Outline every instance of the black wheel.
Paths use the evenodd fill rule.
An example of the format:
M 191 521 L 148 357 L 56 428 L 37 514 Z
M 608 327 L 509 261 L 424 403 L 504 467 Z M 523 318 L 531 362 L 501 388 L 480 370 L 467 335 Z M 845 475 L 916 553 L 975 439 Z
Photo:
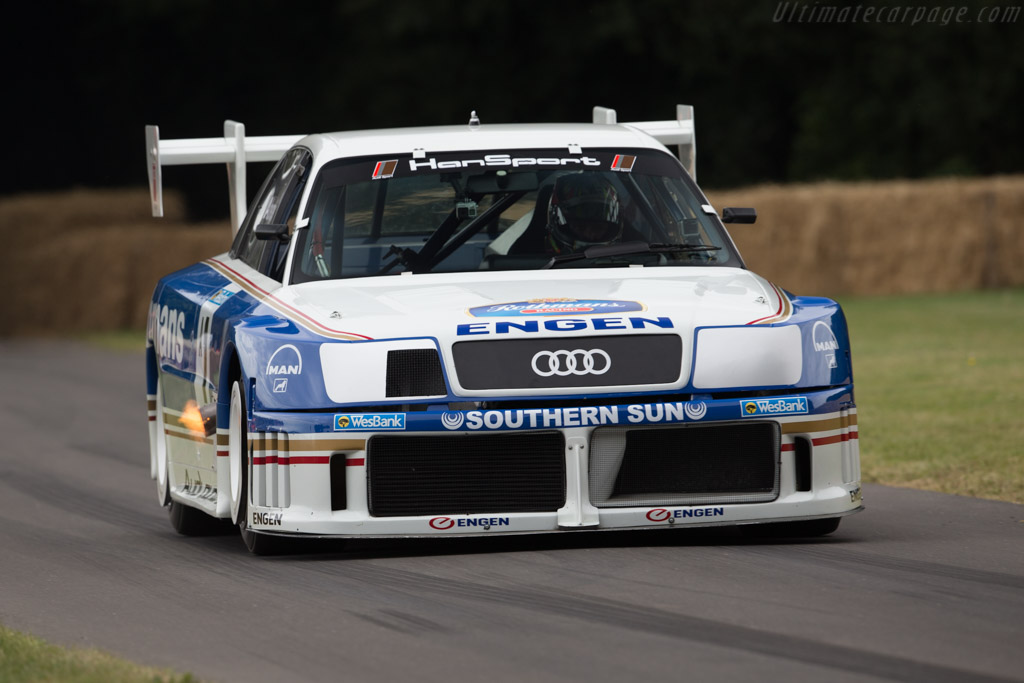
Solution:
M 222 521 L 209 515 L 202 511 L 173 500 L 169 504 L 169 515 L 172 526 L 179 534 L 187 536 L 204 536 L 224 533 L 225 526 Z
M 232 386 L 231 405 L 231 418 L 229 452 L 229 465 L 231 469 L 232 505 L 232 516 L 238 528 L 243 541 L 250 552 L 259 555 L 272 555 L 285 551 L 285 539 L 257 532 L 248 527 L 249 473 L 251 462 L 251 453 L 248 440 L 248 428 L 247 403 L 245 397 L 245 388 L 241 380 L 236 380 Z
M 168 475 L 169 464 L 168 460 L 164 417 L 164 407 L 162 387 L 162 381 L 158 375 L 156 394 L 156 403 L 155 407 L 156 417 L 151 433 L 151 472 L 157 483 L 158 500 L 161 506 L 167 506 L 170 502 L 170 491 Z
M 842 518 L 832 518 L 787 522 L 742 525 L 738 528 L 744 536 L 755 538 L 803 538 L 823 536 L 836 531 Z
M 287 539 L 284 539 L 254 531 L 248 527 L 244 518 L 239 527 L 242 538 L 248 550 L 253 554 L 262 556 L 283 554 L 287 552 Z

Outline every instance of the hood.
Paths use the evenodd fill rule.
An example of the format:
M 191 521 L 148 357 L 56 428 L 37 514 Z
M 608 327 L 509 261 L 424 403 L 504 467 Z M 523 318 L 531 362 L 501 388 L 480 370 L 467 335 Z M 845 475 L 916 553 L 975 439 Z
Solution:
M 497 325 L 536 317 L 545 321 L 542 327 L 555 337 L 568 323 L 551 323 L 556 320 L 588 321 L 589 327 L 613 331 L 618 323 L 600 320 L 635 317 L 668 318 L 685 339 L 697 327 L 742 325 L 770 320 L 785 308 L 781 293 L 763 278 L 740 268 L 631 268 L 548 271 L 525 271 L 407 275 L 307 283 L 278 290 L 276 297 L 327 330 L 379 339 L 434 337 L 444 346 L 457 338 L 493 334 Z M 506 335 L 528 334 L 513 325 L 503 325 Z
M 744 269 L 715 267 L 671 268 L 665 267 L 405 275 L 312 283 L 284 287 L 273 294 L 278 308 L 288 309 L 292 320 L 329 343 L 306 339 L 293 349 L 311 369 L 318 365 L 325 389 L 311 387 L 318 398 L 323 390 L 332 404 L 379 405 L 405 398 L 420 401 L 463 398 L 564 396 L 577 394 L 694 391 L 735 387 L 796 385 L 801 376 L 801 325 L 764 325 L 788 320 L 794 307 L 786 294 L 762 278 Z M 268 354 L 282 344 L 275 334 L 266 340 Z M 291 393 L 267 398 L 267 405 L 291 399 Z

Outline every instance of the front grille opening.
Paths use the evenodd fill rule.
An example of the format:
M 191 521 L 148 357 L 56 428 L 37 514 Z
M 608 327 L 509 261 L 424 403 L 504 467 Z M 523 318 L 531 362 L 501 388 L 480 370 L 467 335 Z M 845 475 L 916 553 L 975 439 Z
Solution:
M 346 454 L 333 454 L 330 459 L 329 472 L 330 478 L 331 510 L 335 511 L 347 509 L 347 491 L 346 486 L 347 464 L 347 458 Z
M 794 442 L 795 486 L 796 491 L 806 492 L 812 490 L 812 475 L 811 444 L 808 438 L 802 437 L 795 437 Z
M 460 385 L 466 389 L 477 390 L 606 387 L 674 384 L 679 381 L 683 354 L 681 337 L 676 334 L 643 334 L 587 337 L 584 345 L 578 337 L 533 338 L 461 341 L 452 345 L 453 360 Z M 537 320 L 524 321 L 536 327 Z
M 592 441 L 590 486 L 592 502 L 599 507 L 609 507 L 656 504 L 704 504 L 734 502 L 763 502 L 776 499 L 779 490 L 780 432 L 776 422 L 745 422 L 710 425 L 691 425 L 668 428 L 599 428 Z
M 386 397 L 444 396 L 448 394 L 439 357 L 436 349 L 400 349 L 388 351 L 386 377 Z
M 370 514 L 375 517 L 527 512 L 554 512 L 565 505 L 565 437 L 559 432 L 532 432 L 508 434 L 456 434 L 433 436 L 376 435 L 367 444 L 367 477 Z

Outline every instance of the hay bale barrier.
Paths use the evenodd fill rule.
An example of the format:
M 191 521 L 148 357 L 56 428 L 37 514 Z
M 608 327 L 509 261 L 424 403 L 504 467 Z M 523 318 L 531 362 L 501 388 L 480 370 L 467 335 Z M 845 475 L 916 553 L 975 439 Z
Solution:
M 1024 176 L 986 178 L 765 186 L 707 192 L 715 207 L 754 206 L 759 215 L 756 225 L 734 225 L 730 229 L 749 267 L 793 293 L 832 296 L 943 292 L 1024 286 Z M 230 232 L 227 221 L 197 224 L 185 223 L 182 199 L 172 192 L 165 195 L 166 218 L 152 219 L 146 188 L 119 190 L 82 190 L 0 198 L 0 228 L 7 246 L 0 282 L 6 295 L 0 299 L 0 336 L 77 334 L 87 332 L 143 328 L 152 289 L 159 277 L 229 248 Z
M 231 242 L 229 222 L 186 224 L 181 196 L 165 193 L 165 218 L 152 218 L 147 190 L 77 190 L 0 199 L 0 234 L 5 234 L 8 247 L 4 267 L 0 269 L 0 288 L 9 295 L 0 298 L 0 336 L 47 336 L 145 328 L 149 300 L 159 277 L 226 250 Z
M 731 226 L 731 232 L 749 268 L 794 293 L 832 296 L 926 293 L 1024 286 L 1024 176 L 957 179 L 765 186 L 706 193 L 717 210 L 727 206 L 752 206 L 758 210 L 757 224 Z

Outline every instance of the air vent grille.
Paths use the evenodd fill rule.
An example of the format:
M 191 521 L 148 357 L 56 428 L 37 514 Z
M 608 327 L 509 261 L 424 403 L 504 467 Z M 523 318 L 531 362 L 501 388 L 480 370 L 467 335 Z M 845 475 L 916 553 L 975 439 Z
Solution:
M 436 349 L 403 349 L 388 351 L 386 378 L 386 396 L 390 398 L 405 397 L 446 396 L 447 392 L 440 360 Z

